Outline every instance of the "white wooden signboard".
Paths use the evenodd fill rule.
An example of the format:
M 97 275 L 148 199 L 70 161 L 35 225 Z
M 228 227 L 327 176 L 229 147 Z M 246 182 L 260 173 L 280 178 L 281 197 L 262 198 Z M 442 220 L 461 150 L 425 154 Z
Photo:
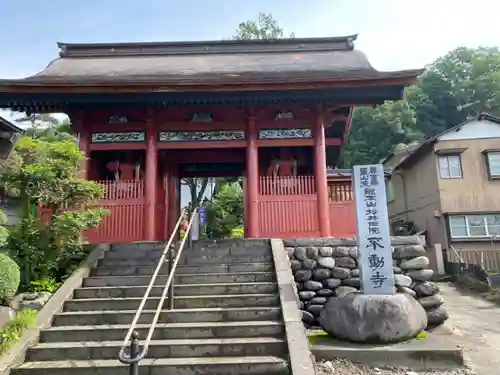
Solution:
M 394 294 L 394 279 L 392 253 L 387 205 L 387 200 L 383 165 L 371 165 L 353 166 L 353 185 L 356 210 L 357 230 L 357 243 L 359 251 L 358 259 L 360 270 L 362 293 L 367 294 Z

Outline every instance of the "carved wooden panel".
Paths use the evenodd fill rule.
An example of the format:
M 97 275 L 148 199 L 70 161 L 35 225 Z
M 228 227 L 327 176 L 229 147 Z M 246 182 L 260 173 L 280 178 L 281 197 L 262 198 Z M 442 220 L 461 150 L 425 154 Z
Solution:
M 159 132 L 159 140 L 163 142 L 184 142 L 188 141 L 192 142 L 201 141 L 237 141 L 245 139 L 245 133 L 242 129 L 241 131 L 199 131 L 187 132 L 169 131 L 165 131 Z
M 117 143 L 138 142 L 145 142 L 145 132 L 101 132 L 99 133 L 92 133 L 92 143 Z
M 263 140 L 270 139 L 276 140 L 277 139 L 307 139 L 312 138 L 312 130 L 305 128 L 295 128 L 291 129 L 261 129 L 259 132 L 259 139 Z

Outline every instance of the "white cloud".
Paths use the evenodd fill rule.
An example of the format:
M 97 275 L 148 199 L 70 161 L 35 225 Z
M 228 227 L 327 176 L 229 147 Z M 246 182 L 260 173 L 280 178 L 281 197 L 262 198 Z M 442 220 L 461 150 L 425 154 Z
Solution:
M 294 23 L 288 21 L 285 28 L 296 31 L 297 36 L 333 36 L 360 33 L 356 48 L 365 52 L 375 68 L 382 70 L 391 70 L 421 68 L 460 45 L 475 47 L 480 45 L 493 46 L 500 46 L 500 29 L 497 18 L 500 13 L 500 2 L 496 0 L 455 1 L 447 0 L 421 0 L 417 1 L 385 0 L 330 0 L 331 6 L 326 9 L 317 9 L 308 13 L 304 19 Z

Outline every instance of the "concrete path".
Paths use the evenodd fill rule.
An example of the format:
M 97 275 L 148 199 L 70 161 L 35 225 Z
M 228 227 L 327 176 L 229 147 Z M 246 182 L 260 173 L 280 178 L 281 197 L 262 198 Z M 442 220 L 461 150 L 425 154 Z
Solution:
M 462 293 L 450 284 L 442 283 L 440 286 L 445 305 L 450 313 L 450 318 L 446 325 L 453 330 L 454 339 L 462 345 L 465 357 L 474 373 L 478 375 L 498 375 L 500 371 L 500 306 L 491 303 L 479 297 Z

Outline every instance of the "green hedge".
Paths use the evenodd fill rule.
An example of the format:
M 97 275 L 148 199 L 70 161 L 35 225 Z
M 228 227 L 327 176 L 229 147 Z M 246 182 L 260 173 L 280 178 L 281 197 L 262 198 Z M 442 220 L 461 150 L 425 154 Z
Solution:
M 5 302 L 9 300 L 14 297 L 18 289 L 20 282 L 20 271 L 19 267 L 8 255 L 4 253 L 0 253 L 0 302 Z

